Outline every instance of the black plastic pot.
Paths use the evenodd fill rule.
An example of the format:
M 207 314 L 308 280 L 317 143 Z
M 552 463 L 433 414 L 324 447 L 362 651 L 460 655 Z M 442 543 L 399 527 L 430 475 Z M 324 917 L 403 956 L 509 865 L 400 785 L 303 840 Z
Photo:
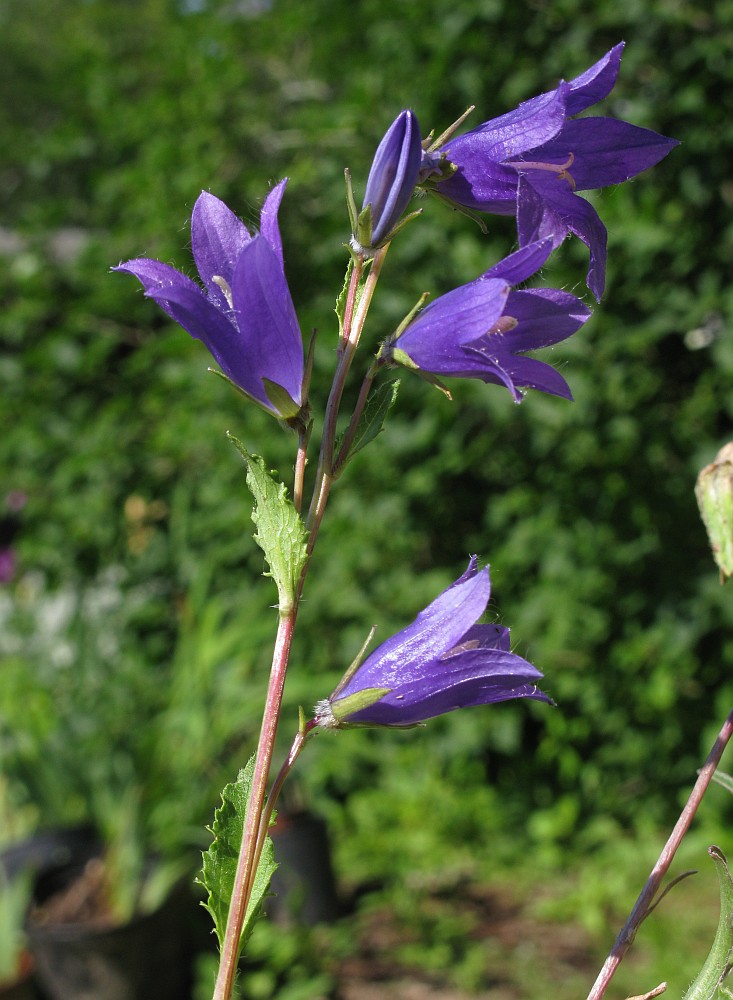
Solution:
M 24 871 L 29 871 L 40 877 L 49 871 L 55 870 L 75 861 L 82 863 L 99 853 L 99 839 L 91 827 L 86 825 L 67 829 L 56 829 L 39 832 L 3 850 L 0 854 L 0 866 L 10 880 Z
M 36 975 L 45 992 L 54 1000 L 181 1000 L 190 990 L 191 957 L 185 911 L 191 900 L 188 892 L 178 891 L 156 912 L 139 917 L 120 927 L 96 929 L 74 924 L 29 925 L 28 936 L 36 964 Z
M 10 881 L 28 874 L 38 879 L 48 872 L 68 863 L 74 858 L 85 861 L 99 851 L 98 839 L 89 825 L 79 827 L 41 831 L 4 849 L 0 854 L 0 876 Z M 37 1000 L 38 996 L 33 973 L 33 961 L 29 952 L 24 952 L 21 957 L 21 964 L 16 980 L 0 983 L 0 1000 Z
M 0 984 L 0 1000 L 37 1000 L 37 994 L 34 988 L 32 978 L 29 976 L 10 984 L 4 986 Z
M 18 978 L 10 982 L 0 983 L 0 1000 L 37 1000 L 37 994 L 34 987 L 32 976 L 32 961 L 28 953 L 24 953 Z
M 273 877 L 271 886 L 274 896 L 267 899 L 267 911 L 272 920 L 282 922 L 297 922 L 307 925 L 333 921 L 339 916 L 340 910 L 331 861 L 331 851 L 326 824 L 321 818 L 307 811 L 290 814 L 281 811 L 271 832 L 273 838 L 275 859 L 279 866 Z

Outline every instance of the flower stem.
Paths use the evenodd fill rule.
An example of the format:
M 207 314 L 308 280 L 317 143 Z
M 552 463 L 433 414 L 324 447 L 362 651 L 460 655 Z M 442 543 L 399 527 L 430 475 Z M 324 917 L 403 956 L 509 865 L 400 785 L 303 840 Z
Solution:
M 309 423 L 305 428 L 299 430 L 298 435 L 298 448 L 294 473 L 293 488 L 293 501 L 296 511 L 300 514 L 302 506 L 305 471 L 307 460 L 307 448 L 313 423 Z
M 258 834 L 281 705 L 285 678 L 297 612 L 297 603 L 279 622 L 265 707 L 255 761 L 252 785 L 235 877 L 213 1000 L 229 1000 L 236 972 L 240 938 L 247 908 L 254 869 L 253 863 L 257 852 Z
M 345 463 L 354 440 L 358 426 L 368 398 L 369 393 L 378 369 L 379 362 L 375 361 L 370 367 L 363 381 L 355 408 L 344 436 L 338 454 L 334 460 L 332 473 L 334 478 L 338 477 Z
M 373 296 L 389 246 L 385 244 L 375 255 L 360 298 L 356 305 L 356 297 L 361 270 L 357 264 L 353 269 L 347 296 L 343 336 L 337 367 L 327 405 L 314 491 L 306 523 L 309 533 L 309 555 L 313 548 L 333 480 L 334 448 L 338 415 L 346 381 L 359 341 Z
M 284 783 L 306 743 L 310 734 L 317 726 L 316 720 L 311 720 L 296 734 L 287 757 L 274 781 L 263 810 L 258 833 L 257 845 L 248 888 L 248 896 L 251 895 L 252 888 L 269 828 L 273 811 Z
M 633 942 L 639 926 L 647 914 L 679 846 L 693 819 L 733 732 L 733 712 L 732 710 L 720 731 L 681 814 L 626 922 L 620 932 L 586 1000 L 601 1000 L 618 966 Z
M 240 938 L 256 872 L 273 806 L 282 785 L 314 724 L 308 724 L 297 736 L 287 760 L 276 780 L 266 808 L 265 799 L 287 668 L 300 598 L 313 549 L 333 481 L 333 455 L 338 414 L 345 384 L 389 244 L 377 251 L 357 304 L 358 290 L 363 268 L 363 260 L 357 260 L 351 273 L 344 314 L 343 338 L 340 343 L 339 358 L 327 406 L 314 490 L 306 523 L 309 533 L 307 561 L 303 569 L 292 608 L 280 617 L 259 741 L 256 753 L 251 792 L 247 810 L 213 1000 L 230 1000 L 236 972 Z M 294 483 L 294 500 L 298 511 L 301 506 L 309 429 L 300 432 Z

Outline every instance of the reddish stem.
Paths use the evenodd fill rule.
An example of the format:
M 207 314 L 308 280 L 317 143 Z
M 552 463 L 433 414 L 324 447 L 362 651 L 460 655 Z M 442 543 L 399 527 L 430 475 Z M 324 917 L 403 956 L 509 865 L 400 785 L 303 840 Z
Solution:
M 229 1000 L 236 972 L 240 938 L 249 899 L 249 889 L 258 839 L 258 834 L 281 705 L 286 672 L 297 612 L 297 604 L 279 621 L 265 708 L 256 756 L 250 797 L 247 809 L 242 841 L 235 877 L 213 1000 Z
M 629 916 L 618 936 L 586 1000 L 601 1000 L 618 966 L 633 942 L 639 926 L 647 914 L 679 846 L 693 819 L 733 732 L 733 712 L 732 710 L 722 727 L 713 747 L 702 769 L 685 806 L 675 826 Z

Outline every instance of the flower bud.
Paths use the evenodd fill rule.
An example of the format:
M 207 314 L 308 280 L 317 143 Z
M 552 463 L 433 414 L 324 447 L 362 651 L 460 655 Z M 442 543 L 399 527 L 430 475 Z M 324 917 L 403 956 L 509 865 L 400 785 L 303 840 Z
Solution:
M 720 570 L 721 583 L 725 582 L 733 573 L 733 443 L 728 443 L 720 450 L 711 464 L 702 469 L 697 478 L 695 492 L 701 515 L 707 531 L 714 558 Z
M 354 234 L 355 240 L 362 249 L 374 250 L 388 242 L 411 198 L 418 180 L 422 151 L 419 125 L 413 111 L 405 110 L 394 121 L 380 143 L 374 157 L 368 178 L 363 208 L 359 216 Z

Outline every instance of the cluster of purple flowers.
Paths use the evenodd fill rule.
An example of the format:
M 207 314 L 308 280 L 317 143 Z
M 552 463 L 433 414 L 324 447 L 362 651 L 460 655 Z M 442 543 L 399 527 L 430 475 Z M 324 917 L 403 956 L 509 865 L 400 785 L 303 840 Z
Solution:
M 518 288 L 541 269 L 550 254 L 571 233 L 589 247 L 588 288 L 600 300 L 605 285 L 606 231 L 595 209 L 579 192 L 622 182 L 661 161 L 676 141 L 611 117 L 575 117 L 608 95 L 617 81 L 623 42 L 578 77 L 525 102 L 512 111 L 454 138 L 452 128 L 434 143 L 423 139 L 414 112 L 403 110 L 382 138 L 372 163 L 361 213 L 352 208 L 352 251 L 366 261 L 393 239 L 415 190 L 426 191 L 466 212 L 516 216 L 519 249 L 472 281 L 445 294 L 408 319 L 380 346 L 379 363 L 411 369 L 434 381 L 441 377 L 472 378 L 505 386 L 518 403 L 526 387 L 572 399 L 566 380 L 550 365 L 525 354 L 566 340 L 590 317 L 590 310 L 575 296 L 554 288 Z M 147 295 L 210 350 L 225 376 L 249 398 L 284 422 L 298 421 L 306 408 L 302 338 L 285 275 L 277 214 L 286 184 L 284 179 L 269 194 L 262 209 L 260 232 L 253 236 L 225 205 L 211 194 L 201 193 L 192 213 L 192 250 L 203 288 L 169 265 L 140 258 L 118 266 L 139 278 Z M 490 598 L 488 570 L 477 571 L 474 557 L 465 573 L 406 629 L 382 645 L 346 678 L 327 701 L 319 703 L 316 719 L 323 727 L 347 724 L 410 725 L 458 707 L 520 697 L 545 698 L 534 685 L 539 671 L 509 650 L 507 629 L 475 624 Z

